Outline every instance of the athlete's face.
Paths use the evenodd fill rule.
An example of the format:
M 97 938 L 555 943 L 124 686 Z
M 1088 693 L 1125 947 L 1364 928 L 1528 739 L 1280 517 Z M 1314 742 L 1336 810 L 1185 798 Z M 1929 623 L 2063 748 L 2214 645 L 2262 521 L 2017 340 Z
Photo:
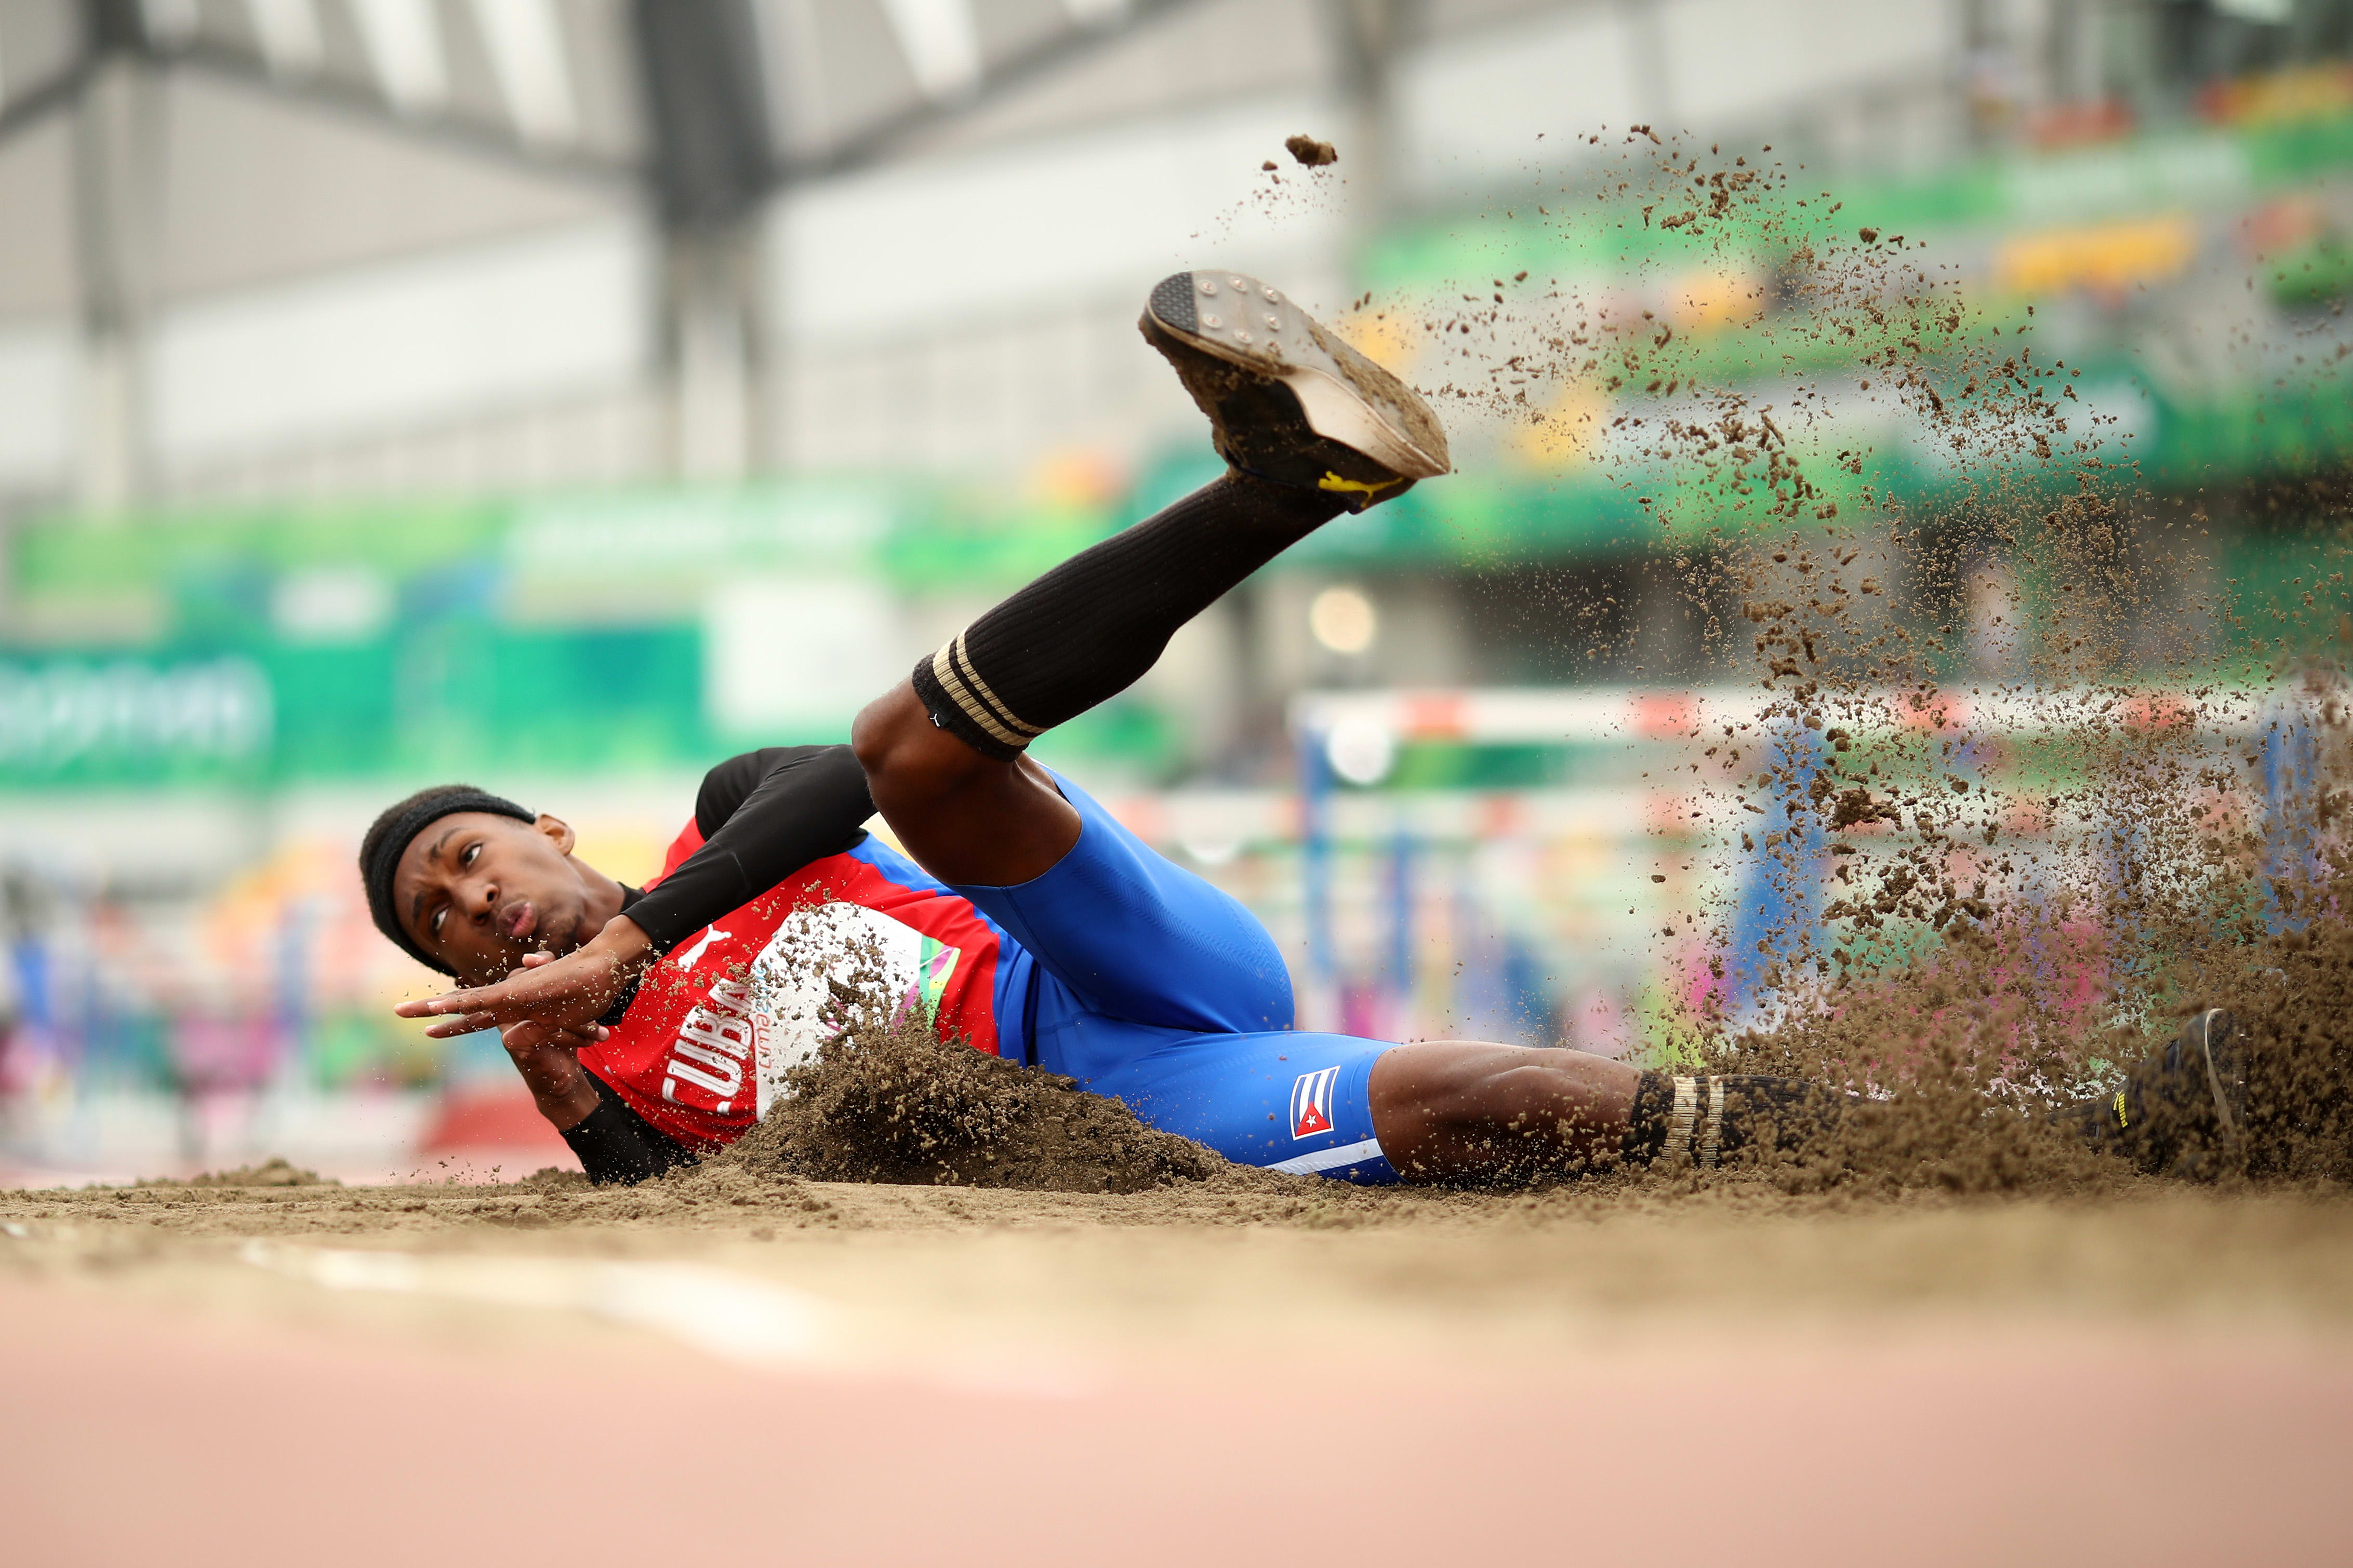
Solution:
M 468 984 L 490 984 L 512 972 L 529 952 L 569 952 L 594 934 L 585 868 L 572 855 L 575 835 L 562 820 L 543 815 L 530 824 L 492 813 L 463 812 L 431 821 L 406 848 L 392 879 L 396 912 L 419 948 L 441 959 Z

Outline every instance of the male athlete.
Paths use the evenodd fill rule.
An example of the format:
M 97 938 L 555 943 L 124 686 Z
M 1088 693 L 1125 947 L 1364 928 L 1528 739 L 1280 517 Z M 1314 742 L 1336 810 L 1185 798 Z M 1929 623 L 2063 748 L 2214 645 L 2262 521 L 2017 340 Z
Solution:
M 541 1107 L 596 1181 L 636 1181 L 723 1145 L 756 1121 L 788 1068 L 825 1037 L 829 953 L 859 944 L 945 1038 L 1058 1072 L 1240 1163 L 1358 1181 L 1489 1179 L 1673 1157 L 1710 1166 L 1750 1144 L 1792 1144 L 1838 1114 L 1839 1097 L 1793 1079 L 1673 1077 L 1572 1050 L 1461 1042 L 1402 1044 L 1296 1029 L 1287 970 L 1266 931 L 1239 902 L 1149 849 L 1082 790 L 1023 755 L 1037 736 L 1124 689 L 1152 666 L 1176 628 L 1322 523 L 1450 471 L 1444 431 L 1418 395 L 1260 281 L 1224 272 L 1166 278 L 1153 290 L 1140 326 L 1208 416 L 1226 476 L 1051 571 L 980 617 L 857 717 L 849 744 L 756 751 L 713 768 L 659 877 L 628 889 L 576 858 L 567 825 L 463 784 L 428 790 L 388 808 L 366 835 L 359 858 L 375 922 L 393 942 L 472 988 L 398 1008 L 439 1037 L 497 1026 Z M 2190 1121 L 2236 1110 L 2237 1057 L 2226 1014 L 2208 1017 Z M 2151 1105 L 2187 1104 L 2188 1064 L 2147 1073 Z M 905 852 L 862 831 L 878 809 Z

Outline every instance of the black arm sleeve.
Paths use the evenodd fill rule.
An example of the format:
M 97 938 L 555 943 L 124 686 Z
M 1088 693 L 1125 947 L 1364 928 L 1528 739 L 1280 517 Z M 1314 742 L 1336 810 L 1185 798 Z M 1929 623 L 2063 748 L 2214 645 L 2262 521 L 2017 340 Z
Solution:
M 698 797 L 695 819 L 706 843 L 660 883 L 628 905 L 627 913 L 653 940 L 657 952 L 667 952 L 695 931 L 718 920 L 812 861 L 848 849 L 863 839 L 862 825 L 874 812 L 862 769 L 847 745 L 769 748 L 734 757 L 709 771 Z
M 600 1103 L 585 1120 L 560 1133 L 579 1159 L 592 1184 L 636 1184 L 695 1159 L 685 1148 L 638 1116 L 608 1085 L 592 1072 L 590 1076 Z

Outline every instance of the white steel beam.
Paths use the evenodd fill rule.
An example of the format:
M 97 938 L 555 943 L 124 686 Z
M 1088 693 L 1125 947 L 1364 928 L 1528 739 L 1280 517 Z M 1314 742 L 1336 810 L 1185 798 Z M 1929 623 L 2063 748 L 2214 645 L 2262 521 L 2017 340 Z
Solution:
M 406 114 L 424 113 L 442 107 L 448 99 L 448 70 L 435 0 L 351 0 L 380 89 L 396 110 Z
M 561 26 L 554 0 L 474 0 L 473 12 L 511 115 L 523 142 L 541 145 L 574 141 L 578 134 L 578 115 Z
M 983 65 L 971 0 L 883 0 L 883 7 L 922 93 L 933 101 L 950 101 L 967 97 L 981 82 Z

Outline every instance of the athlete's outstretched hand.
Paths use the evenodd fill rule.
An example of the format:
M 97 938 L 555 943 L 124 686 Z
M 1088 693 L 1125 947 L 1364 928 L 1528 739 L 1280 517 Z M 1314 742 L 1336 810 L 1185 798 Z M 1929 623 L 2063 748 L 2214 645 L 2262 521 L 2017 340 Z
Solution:
M 607 1032 L 593 1026 L 583 1031 L 562 1030 L 529 1021 L 512 1026 L 502 1032 L 502 1042 L 543 1117 L 560 1131 L 577 1125 L 596 1110 L 599 1098 L 590 1075 L 575 1056 L 581 1047 L 596 1043 Z
M 630 979 L 642 970 L 652 948 L 649 937 L 627 917 L 616 917 L 591 941 L 566 955 L 526 954 L 522 968 L 494 984 L 455 991 L 430 999 L 400 1004 L 395 1010 L 400 1017 L 441 1019 L 426 1031 L 428 1037 L 444 1038 L 495 1027 L 503 1031 L 527 1024 L 549 1032 L 547 1037 L 526 1037 L 525 1044 L 563 1044 L 556 1037 L 578 1037 L 568 1042 L 575 1047 L 603 1039 L 606 1032 L 594 1022 L 608 1009 Z

